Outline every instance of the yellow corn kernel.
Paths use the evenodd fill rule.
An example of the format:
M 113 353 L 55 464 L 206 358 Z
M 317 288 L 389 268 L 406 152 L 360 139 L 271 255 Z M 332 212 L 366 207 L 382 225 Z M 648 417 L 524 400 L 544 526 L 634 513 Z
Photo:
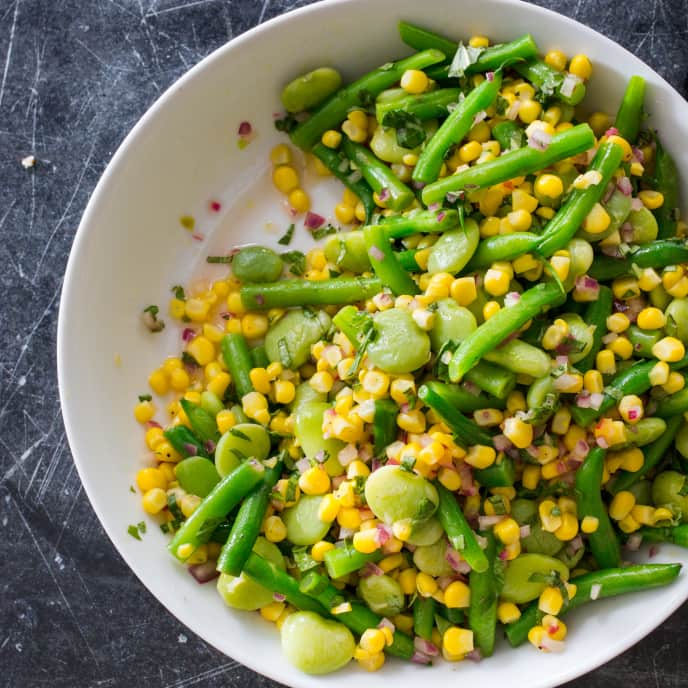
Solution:
M 598 370 L 592 369 L 584 373 L 583 384 L 585 390 L 592 394 L 595 393 L 601 393 L 604 388 L 604 384 L 602 375 Z
M 358 109 L 350 111 L 347 115 L 347 119 L 354 125 L 359 128 L 363 129 L 367 129 L 368 125 L 368 117 L 367 113 L 363 110 Z
M 298 484 L 303 493 L 307 495 L 324 495 L 330 488 L 330 479 L 327 473 L 322 466 L 315 466 L 305 471 L 300 477 Z
M 524 467 L 522 478 L 522 483 L 525 488 L 531 490 L 535 490 L 540 480 L 541 472 L 541 468 L 538 466 L 529 464 Z
M 685 384 L 685 378 L 681 373 L 674 371 L 669 374 L 667 381 L 662 387 L 664 391 L 668 394 L 673 394 L 679 391 L 684 388 Z
M 185 314 L 192 322 L 202 322 L 206 320 L 208 316 L 210 305 L 207 301 L 202 300 L 198 298 L 189 298 L 185 303 Z
M 474 412 L 473 416 L 475 423 L 482 427 L 493 427 L 499 425 L 503 420 L 504 414 L 499 409 L 479 409 Z
M 532 216 L 530 212 L 524 209 L 516 209 L 508 214 L 507 219 L 513 232 L 524 232 L 528 230 L 532 223 Z
M 284 165 L 289 164 L 292 160 L 292 156 L 291 149 L 285 143 L 280 143 L 271 149 L 270 158 L 272 165 Z
M 165 371 L 161 369 L 157 369 L 150 374 L 148 380 L 149 385 L 154 393 L 162 396 L 168 393 L 169 389 L 169 381 L 168 376 Z
M 363 650 L 373 654 L 382 652 L 386 646 L 386 637 L 382 630 L 377 628 L 369 628 L 364 631 L 360 638 L 359 645 Z
M 410 69 L 404 72 L 400 81 L 400 85 L 407 93 L 414 94 L 420 94 L 427 90 L 429 84 L 429 80 L 427 76 L 422 70 Z
M 286 604 L 283 602 L 274 601 L 265 606 L 260 609 L 260 614 L 264 619 L 273 623 L 276 623 L 286 608 Z
M 468 449 L 464 461 L 475 468 L 482 469 L 490 466 L 496 461 L 496 452 L 494 448 L 486 445 L 474 445 Z
M 358 126 L 348 119 L 341 126 L 342 131 L 353 141 L 359 143 L 363 143 L 367 138 L 367 127 L 363 128 Z M 367 125 L 367 119 L 365 124 Z
M 134 418 L 140 423 L 144 424 L 151 420 L 155 414 L 156 410 L 154 404 L 150 401 L 141 401 L 134 406 Z
M 300 188 L 294 188 L 288 195 L 288 202 L 292 209 L 298 213 L 306 213 L 310 208 L 310 199 L 306 191 Z
M 157 445 L 154 452 L 158 461 L 164 462 L 177 463 L 182 459 L 181 455 L 175 450 L 169 442 L 163 441 Z
M 483 308 L 483 316 L 485 320 L 487 320 L 497 313 L 501 308 L 498 302 L 494 301 L 488 301 Z
M 181 319 L 185 317 L 186 311 L 186 305 L 184 300 L 174 298 L 169 301 L 169 312 L 171 316 L 176 319 Z
M 564 193 L 563 183 L 560 177 L 552 174 L 541 174 L 536 180 L 534 186 L 535 195 L 540 198 L 555 199 L 560 197 Z
M 540 103 L 531 99 L 521 101 L 518 116 L 521 121 L 527 124 L 529 124 L 536 120 L 542 111 L 542 107 Z
M 673 518 L 673 514 L 671 510 L 665 507 L 660 507 L 654 510 L 653 519 L 654 519 L 653 524 L 654 525 L 661 521 L 670 520 Z
M 653 506 L 645 505 L 638 505 L 636 504 L 631 511 L 631 516 L 634 520 L 642 525 L 651 526 L 655 524 L 654 514 L 655 510 Z
M 263 522 L 264 536 L 268 541 L 276 543 L 283 541 L 287 535 L 287 531 L 286 526 L 280 517 L 276 515 L 271 515 Z
M 553 514 L 553 511 L 558 508 L 557 504 L 551 499 L 545 499 L 539 505 L 538 510 L 543 529 L 549 532 L 554 532 L 560 528 L 562 524 L 562 519 L 561 515 Z
M 532 444 L 533 438 L 533 426 L 515 417 L 505 419 L 503 433 L 517 448 L 524 449 Z
M 493 216 L 484 218 L 479 224 L 480 236 L 483 238 L 487 238 L 499 234 L 500 230 L 500 218 Z
M 333 543 L 325 541 L 319 541 L 314 544 L 311 549 L 311 556 L 314 560 L 318 562 L 322 562 L 326 553 L 331 550 L 335 547 Z
M 494 533 L 504 545 L 509 545 L 519 541 L 520 537 L 520 529 L 518 523 L 512 518 L 506 518 L 494 525 Z
M 490 139 L 491 131 L 489 125 L 483 120 L 472 127 L 467 137 L 469 141 L 476 141 L 482 144 Z
M 623 360 L 629 359 L 633 353 L 633 346 L 629 339 L 622 336 L 609 343 L 608 346 L 609 350 L 613 352 L 617 356 Z
M 628 534 L 633 532 L 637 530 L 641 527 L 641 524 L 633 518 L 633 516 L 629 513 L 625 518 L 619 521 L 619 527 L 622 532 Z
M 653 345 L 652 350 L 652 354 L 661 361 L 670 362 L 675 362 L 680 360 L 685 354 L 685 347 L 681 341 L 673 337 L 668 336 L 663 338 Z
M 474 35 L 469 40 L 469 45 L 474 48 L 487 48 L 489 45 L 489 40 L 486 36 L 480 35 Z
M 223 434 L 229 430 L 236 425 L 236 418 L 233 412 L 229 409 L 225 409 L 216 413 L 216 422 L 220 433 Z
M 334 212 L 337 219 L 340 223 L 345 224 L 351 224 L 354 220 L 354 206 L 345 205 L 344 203 L 340 203 L 335 206 Z
M 583 229 L 591 234 L 600 234 L 606 230 L 610 225 L 611 219 L 605 208 L 600 203 L 596 203 L 583 221 Z
M 295 398 L 295 387 L 292 381 L 286 380 L 277 380 L 274 384 L 274 393 L 276 402 L 282 404 L 289 404 Z
M 521 613 L 517 605 L 511 602 L 502 602 L 498 604 L 497 615 L 500 622 L 505 625 L 512 623 L 519 619 L 521 615 Z
M 354 656 L 360 667 L 369 672 L 375 672 L 381 669 L 385 662 L 385 654 L 381 652 L 373 654 L 364 652 L 364 651 L 357 649 Z
M 637 318 L 637 325 L 642 329 L 662 329 L 666 323 L 666 318 L 663 312 L 659 308 L 653 307 L 646 307 L 639 312 Z
M 417 573 L 414 568 L 409 568 L 402 571 L 399 575 L 398 582 L 401 587 L 404 594 L 409 595 L 416 593 L 416 581 Z
M 579 524 L 575 514 L 568 512 L 564 512 L 562 515 L 562 525 L 553 533 L 560 541 L 570 541 L 577 536 L 579 528 Z
M 604 375 L 614 374 L 616 371 L 616 366 L 614 352 L 608 349 L 604 349 L 599 351 L 596 357 L 596 368 Z
M 649 292 L 662 283 L 662 279 L 653 268 L 645 268 L 639 276 L 638 281 L 639 288 L 643 291 Z
M 459 158 L 462 163 L 469 163 L 478 158 L 482 152 L 482 147 L 480 143 L 476 141 L 470 141 L 459 148 Z
M 622 421 L 616 421 L 609 418 L 602 418 L 595 426 L 593 432 L 596 439 L 603 438 L 609 446 L 623 443 L 627 441 L 627 437 L 625 425 Z
M 159 487 L 155 487 L 145 492 L 142 498 L 142 506 L 145 512 L 151 514 L 156 514 L 158 513 L 167 506 L 167 495 L 165 491 Z
M 547 614 L 543 616 L 541 623 L 548 636 L 554 640 L 563 641 L 567 634 L 567 627 L 563 622 L 552 615 Z
M 411 433 L 420 433 L 424 432 L 426 425 L 426 420 L 421 410 L 413 409 L 406 412 L 400 413 L 397 417 L 397 424 L 401 429 Z
M 451 626 L 445 632 L 442 637 L 442 647 L 444 652 L 454 659 L 462 658 L 468 653 L 474 651 L 474 640 L 473 631 L 455 626 Z
M 272 180 L 275 187 L 282 193 L 287 194 L 294 189 L 298 187 L 299 181 L 297 172 L 291 165 L 286 164 L 277 166 L 273 171 Z
M 438 589 L 438 585 L 435 579 L 427 573 L 419 572 L 416 576 L 416 587 L 418 594 L 424 597 L 431 597 Z
M 531 254 L 525 254 L 520 256 L 513 261 L 513 267 L 515 272 L 519 274 L 526 273 L 531 270 L 537 269 L 542 264 Z
M 591 114 L 588 119 L 588 123 L 597 137 L 602 137 L 611 125 L 611 118 L 607 113 L 598 111 Z
M 636 395 L 625 395 L 619 402 L 617 408 L 623 420 L 630 424 L 634 424 L 641 420 L 644 415 L 644 408 L 642 400 Z
M 607 141 L 619 145 L 623 150 L 623 159 L 625 162 L 629 162 L 633 156 L 633 152 L 631 147 L 628 141 L 624 138 L 618 135 L 613 135 L 608 137 Z
M 569 72 L 572 74 L 585 81 L 589 79 L 592 73 L 592 65 L 588 57 L 582 53 L 572 58 L 569 65 Z
M 180 507 L 183 514 L 186 518 L 190 517 L 201 502 L 201 498 L 199 496 L 192 494 L 185 494 L 180 501 Z
M 341 506 L 339 501 L 331 494 L 326 494 L 321 501 L 318 512 L 318 519 L 326 523 L 332 522 L 336 519 Z
M 559 278 L 562 281 L 566 280 L 569 274 L 571 261 L 569 255 L 559 255 L 555 254 L 550 260 L 550 264 L 553 270 Z
M 587 515 L 583 518 L 581 522 L 580 528 L 583 533 L 589 534 L 597 531 L 599 527 L 599 519 L 596 517 Z
M 503 201 L 504 193 L 501 186 L 494 186 L 484 190 L 480 193 L 479 206 L 480 212 L 487 217 L 494 216 Z
M 529 214 L 534 212 L 538 204 L 538 199 L 521 189 L 514 189 L 512 193 L 512 207 L 513 211 L 524 211 Z M 526 229 L 529 228 L 533 218 L 523 216 L 521 219 L 522 224 L 527 224 Z M 515 218 L 516 222 L 513 218 L 509 220 L 516 231 L 526 231 L 518 229 L 519 223 L 519 218 Z
M 147 447 L 151 450 L 155 450 L 160 443 L 165 441 L 162 428 L 156 427 L 151 427 L 146 431 L 145 436 L 145 442 Z
M 551 430 L 554 434 L 561 435 L 565 435 L 569 428 L 571 420 L 571 413 L 567 406 L 561 406 L 554 415 L 551 422 Z
M 206 544 L 202 544 L 195 549 L 185 560 L 185 564 L 192 565 L 204 563 L 208 560 L 208 548 Z
M 338 148 L 341 143 L 342 137 L 341 132 L 334 130 L 326 130 L 321 137 L 321 141 L 326 147 L 334 149 Z
M 544 589 L 539 598 L 538 605 L 538 609 L 546 614 L 556 616 L 560 612 L 564 602 L 562 594 L 558 587 L 549 586 Z
M 630 325 L 630 319 L 623 313 L 618 312 L 610 315 L 606 320 L 606 325 L 608 330 L 617 334 L 619 334 L 627 330 Z
M 642 202 L 645 207 L 651 210 L 656 209 L 662 206 L 664 202 L 664 197 L 661 192 L 654 190 L 643 190 L 638 193 L 638 197 Z
M 609 506 L 609 516 L 615 520 L 620 521 L 630 514 L 636 503 L 635 497 L 630 491 L 619 491 L 614 497 Z
M 332 388 L 334 383 L 334 379 L 330 373 L 326 371 L 321 371 L 314 374 L 309 380 L 309 384 L 315 391 L 327 394 Z
M 484 279 L 484 288 L 491 296 L 501 296 L 507 293 L 511 277 L 507 272 L 497 269 L 491 268 L 487 270 Z
M 362 531 L 356 532 L 353 537 L 353 546 L 356 551 L 365 554 L 370 554 L 378 550 L 380 546 L 377 536 L 376 529 L 369 529 Z M 339 515 L 338 520 L 343 517 L 343 514 L 349 510 L 347 509 L 341 509 Z M 353 510 L 358 514 L 358 510 L 354 509 Z M 341 526 L 345 528 L 349 526 Z
M 554 69 L 558 71 L 562 71 L 566 68 L 567 58 L 565 54 L 560 50 L 551 50 L 546 53 L 544 59 L 546 63 Z
M 470 589 L 468 585 L 462 581 L 452 581 L 444 591 L 444 604 L 449 608 L 467 608 L 470 604 Z
M 651 370 L 648 376 L 652 386 L 663 385 L 667 383 L 671 372 L 668 363 L 659 360 Z
M 569 327 L 565 320 L 561 319 L 556 319 L 553 324 L 548 327 L 543 336 L 542 341 L 543 348 L 547 350 L 553 350 L 563 343 L 569 332 Z
M 450 295 L 460 306 L 468 306 L 476 300 L 477 296 L 477 290 L 474 277 L 461 277 L 453 280 L 450 287 Z
M 681 265 L 677 266 L 671 266 L 664 269 L 662 276 L 662 283 L 665 289 L 669 290 L 676 286 L 684 276 L 685 272 Z
M 254 368 L 250 370 L 249 375 L 251 382 L 256 392 L 267 395 L 271 390 L 271 385 L 269 376 L 265 368 Z

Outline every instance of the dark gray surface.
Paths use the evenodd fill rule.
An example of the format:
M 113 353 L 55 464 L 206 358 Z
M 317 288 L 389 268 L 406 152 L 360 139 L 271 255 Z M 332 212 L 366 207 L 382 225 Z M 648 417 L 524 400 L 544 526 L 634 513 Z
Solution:
M 58 299 L 69 249 L 82 211 L 102 171 L 124 135 L 166 87 L 209 52 L 253 25 L 307 2 L 273 0 L 0 0 L 0 393 L 0 686 L 96 687 L 276 686 L 214 651 L 168 614 L 128 570 L 103 532 L 81 488 L 64 435 L 56 389 L 55 345 Z M 685 94 L 687 68 L 688 0 L 551 0 L 538 3 L 576 18 L 604 32 L 640 56 Z M 619 687 L 627 685 L 673 687 L 688 685 L 688 606 L 622 657 L 569 685 Z M 41 161 L 35 170 L 25 171 L 19 161 L 31 153 Z

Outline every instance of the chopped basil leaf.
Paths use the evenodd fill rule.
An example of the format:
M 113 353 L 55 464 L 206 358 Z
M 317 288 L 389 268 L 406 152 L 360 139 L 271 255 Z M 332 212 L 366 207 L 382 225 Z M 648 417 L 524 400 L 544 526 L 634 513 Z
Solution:
M 509 108 L 509 101 L 500 95 L 498 95 L 495 101 L 495 111 L 498 116 L 504 116 Z
M 305 572 L 315 568 L 319 565 L 309 554 L 305 545 L 300 547 L 294 547 L 292 551 L 292 555 L 297 567 L 301 572 Z
M 130 525 L 127 530 L 128 534 L 135 538 L 137 540 L 141 541 L 141 539 L 138 528 L 134 525 Z
M 139 395 L 138 398 L 140 402 L 152 401 L 152 396 L 147 394 L 145 395 Z
M 369 90 L 365 89 L 361 89 L 358 93 L 359 101 L 360 99 L 361 106 L 367 109 L 373 107 L 375 103 L 375 97 Z
M 280 338 L 277 343 L 280 360 L 283 366 L 287 368 L 292 368 L 292 359 L 287 342 L 285 338 Z
M 291 114 L 287 114 L 282 118 L 276 119 L 274 123 L 275 128 L 279 131 L 289 133 L 297 127 L 299 123 L 297 119 Z
M 229 431 L 231 435 L 243 440 L 248 441 L 250 441 L 250 437 L 241 431 L 234 427 L 229 430 Z
M 183 364 L 188 366 L 195 367 L 199 367 L 198 363 L 194 357 L 186 351 L 182 351 L 181 357 Z
M 184 301 L 186 297 L 184 288 L 180 285 L 174 285 L 171 289 L 176 299 Z
M 426 132 L 422 122 L 418 117 L 403 110 L 392 110 L 383 116 L 382 125 L 385 127 L 390 127 L 395 129 L 397 142 L 401 147 L 412 149 L 421 145 L 426 140 Z
M 232 256 L 208 256 L 206 259 L 207 263 L 212 264 L 229 264 L 232 260 Z
M 476 62 L 485 48 L 477 48 L 470 46 L 466 46 L 460 42 L 449 69 L 448 77 L 463 77 L 467 68 Z
M 306 260 L 305 256 L 302 252 L 294 250 L 282 253 L 281 256 L 288 265 L 288 268 L 291 273 L 296 276 L 301 276 L 305 272 L 306 264 Z
M 287 482 L 284 500 L 287 504 L 296 500 L 296 492 L 298 485 L 299 478 L 299 474 L 293 473 L 289 478 Z
M 285 246 L 289 245 L 293 237 L 295 229 L 295 223 L 290 224 L 285 233 L 277 242 L 281 245 L 285 245 Z
M 339 230 L 330 224 L 328 224 L 323 227 L 316 229 L 312 231 L 312 235 L 315 240 L 319 240 L 329 235 L 337 233 Z

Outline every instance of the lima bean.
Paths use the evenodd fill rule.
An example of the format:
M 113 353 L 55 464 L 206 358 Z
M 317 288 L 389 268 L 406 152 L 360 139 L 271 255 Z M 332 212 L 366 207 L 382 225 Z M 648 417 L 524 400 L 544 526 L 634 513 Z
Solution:
M 569 349 L 567 353 L 570 362 L 574 364 L 583 359 L 588 354 L 592 347 L 593 343 L 594 326 L 586 323 L 579 314 L 568 313 L 560 316 L 567 324 L 569 328 L 569 336 L 565 343 Z
M 320 520 L 318 513 L 323 496 L 303 495 L 294 506 L 284 509 L 282 517 L 287 529 L 287 539 L 292 543 L 299 546 L 311 545 L 321 540 L 327 533 L 330 528 L 331 524 Z
M 342 82 L 341 76 L 337 70 L 327 67 L 322 67 L 300 76 L 288 83 L 284 88 L 281 95 L 282 104 L 288 112 L 299 112 L 314 108 L 339 89 Z
M 653 442 L 663 435 L 667 427 L 666 422 L 661 418 L 651 417 L 642 419 L 633 425 L 629 424 L 626 425 L 626 435 L 629 445 L 634 445 L 640 447 L 647 445 Z
M 331 319 L 323 310 L 315 313 L 301 309 L 296 309 L 289 312 L 272 326 L 267 333 L 265 339 L 265 350 L 271 362 L 280 362 L 283 366 L 293 369 L 298 368 L 309 360 L 311 346 L 325 336 L 331 324 Z
M 433 246 L 429 255 L 427 269 L 432 274 L 443 272 L 457 274 L 466 266 L 476 250 L 480 239 L 479 226 L 474 220 L 469 218 L 465 220 L 463 227 L 444 232 Z
M 360 230 L 352 230 L 348 232 L 341 232 L 331 236 L 326 243 L 324 250 L 327 260 L 341 268 L 359 274 L 371 270 L 371 265 L 362 231 Z
M 281 257 L 269 248 L 260 246 L 248 246 L 239 250 L 232 259 L 232 272 L 241 282 L 254 283 L 275 282 L 280 276 L 284 265 Z
M 683 458 L 688 458 L 688 423 L 683 423 L 679 429 L 676 435 L 675 440 L 675 444 L 676 448 Z
M 677 515 L 680 514 L 682 522 L 688 522 L 688 495 L 684 496 L 678 493 L 686 486 L 688 478 L 679 472 L 670 470 L 662 472 L 655 477 L 652 486 L 652 498 L 656 507 L 669 506 Z
M 447 341 L 452 341 L 458 344 L 462 341 L 477 328 L 477 323 L 474 315 L 466 308 L 458 305 L 453 298 L 438 300 L 435 315 L 435 322 L 430 333 L 430 338 L 433 351 L 438 352 Z
M 444 537 L 431 545 L 417 547 L 413 554 L 413 561 L 415 566 L 421 571 L 435 577 L 452 575 L 453 570 L 446 558 L 447 550 L 447 542 Z
M 419 546 L 426 546 L 433 545 L 443 537 L 444 531 L 440 522 L 434 515 L 432 518 L 420 523 L 414 524 L 410 535 L 406 541 L 412 545 Z
M 665 328 L 667 335 L 675 337 L 681 340 L 684 344 L 688 344 L 688 298 L 676 298 L 671 301 L 666 308 L 665 314 L 666 318 Z
M 344 470 L 337 458 L 339 451 L 344 448 L 345 443 L 335 438 L 324 439 L 322 429 L 323 415 L 331 406 L 327 402 L 311 401 L 300 404 L 296 409 L 295 414 L 294 433 L 304 453 L 308 459 L 314 459 L 318 453 L 324 451 L 328 457 L 324 465 L 328 475 L 333 477 L 342 474 Z
M 367 351 L 369 360 L 376 366 L 386 372 L 394 374 L 409 373 L 423 366 L 428 360 L 430 353 L 430 340 L 428 336 L 416 323 L 408 311 L 394 308 L 376 314 L 373 321 L 377 337 L 369 344 Z
M 391 617 L 401 612 L 405 605 L 404 594 L 399 583 L 394 579 L 387 575 L 374 575 L 366 577 L 360 579 L 358 586 L 358 592 L 360 596 L 370 608 L 374 612 L 386 617 Z
M 392 164 L 401 164 L 405 155 L 410 154 L 419 155 L 421 146 L 411 149 L 401 146 L 397 141 L 397 137 L 396 130 L 392 128 L 386 128 L 381 125 L 377 127 L 369 144 L 371 149 L 379 159 Z M 434 134 L 437 129 L 437 120 L 429 120 L 423 123 L 426 134 L 426 138 L 430 138 Z
M 631 211 L 628 216 L 628 220 L 633 229 L 632 241 L 639 244 L 648 243 L 657 239 L 658 233 L 658 224 L 656 219 L 652 212 L 644 207 L 636 211 Z
M 224 433 L 218 442 L 215 452 L 215 467 L 220 477 L 223 478 L 233 471 L 243 459 L 251 457 L 263 462 L 270 454 L 270 440 L 268 432 L 263 426 L 253 423 L 240 423 Z
M 563 581 L 569 580 L 569 570 L 563 562 L 556 558 L 539 554 L 523 554 L 509 562 L 506 568 L 504 579 L 504 585 L 501 592 L 501 599 L 518 604 L 523 604 L 538 598 L 546 586 L 547 582 L 533 581 L 529 580 L 533 574 L 548 575 L 558 571 Z
M 518 339 L 513 339 L 484 354 L 483 358 L 488 361 L 499 365 L 518 374 L 524 374 L 535 378 L 539 378 L 548 374 L 551 368 L 551 358 L 541 349 Z
M 181 487 L 187 492 L 202 498 L 206 497 L 219 482 L 221 477 L 213 463 L 204 457 L 197 456 L 193 456 L 179 462 L 175 469 L 175 475 Z

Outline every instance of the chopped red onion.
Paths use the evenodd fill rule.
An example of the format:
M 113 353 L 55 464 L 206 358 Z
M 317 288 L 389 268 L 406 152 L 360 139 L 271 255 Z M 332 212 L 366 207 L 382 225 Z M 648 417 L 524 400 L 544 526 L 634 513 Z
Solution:
M 385 571 L 371 561 L 369 561 L 359 573 L 359 576 L 363 578 L 367 578 L 367 577 L 383 575 Z
M 521 104 L 519 100 L 515 100 L 513 104 L 509 108 L 506 113 L 506 119 L 514 121 L 518 115 L 520 108 Z
M 190 328 L 184 328 L 182 335 L 182 340 L 188 343 L 196 337 L 197 333 L 194 329 Z
M 493 71 L 489 71 L 485 73 L 485 76 L 487 81 L 492 82 L 494 79 L 495 75 Z
M 435 657 L 439 655 L 439 651 L 437 647 L 433 643 L 422 638 L 417 635 L 414 639 L 414 647 L 418 652 L 431 657 Z
M 417 664 L 426 665 L 431 665 L 431 659 L 423 653 L 416 651 L 411 658 L 410 661 Z
M 396 629 L 395 624 L 391 620 L 384 616 L 376 627 L 380 629 L 385 628 L 389 629 L 393 634 Z
M 370 257 L 377 261 L 383 261 L 385 256 L 383 252 L 376 246 L 372 246 L 368 251 Z
M 259 293 L 255 295 L 255 300 L 258 305 L 264 305 L 265 299 L 263 294 Z
M 482 660 L 482 656 L 481 652 L 479 648 L 476 648 L 469 652 L 465 654 L 465 659 L 478 663 Z
M 538 449 L 535 445 L 532 444 L 525 448 L 526 453 L 533 458 L 538 458 L 539 454 L 539 450 Z
M 213 451 L 214 453 L 216 447 L 216 443 L 212 440 L 206 440 L 204 443 L 204 447 L 208 453 L 209 454 L 213 454 Z
M 296 462 L 295 466 L 300 473 L 304 473 L 310 469 L 311 465 L 308 459 L 304 457 Z
M 210 210 L 213 212 L 219 212 L 221 209 L 221 203 L 215 200 L 214 200 L 209 203 Z
M 466 390 L 465 391 L 475 396 L 479 396 L 481 392 L 480 388 L 478 388 L 473 382 L 466 380 L 462 383 L 462 387 Z
M 607 185 L 604 196 L 603 195 L 602 201 L 603 203 L 607 203 L 613 194 L 616 188 L 614 183 L 610 181 Z
M 585 274 L 576 278 L 575 283 L 575 289 L 578 294 L 590 297 L 589 300 L 595 300 L 599 294 L 599 283 L 594 279 Z
M 203 563 L 194 565 L 188 567 L 189 572 L 199 584 L 204 584 L 216 578 L 220 575 L 216 568 L 217 562 L 214 560 L 210 559 Z
M 500 522 L 507 517 L 503 515 L 498 515 L 484 516 L 480 515 L 478 519 L 479 529 L 484 530 L 493 526 Z
M 623 256 L 618 246 L 616 245 L 612 245 L 608 246 L 604 246 L 600 249 L 603 254 L 610 257 L 615 258 L 622 258 Z
M 626 543 L 626 548 L 630 551 L 638 551 L 642 542 L 642 535 L 636 532 L 631 534 L 628 539 Z
M 376 539 L 378 543 L 382 546 L 393 537 L 393 532 L 390 526 L 386 524 L 381 523 L 376 525 Z
M 183 447 L 184 451 L 190 456 L 195 456 L 198 452 L 197 448 L 194 444 L 190 443 L 183 443 L 182 447 Z
M 243 138 L 249 137 L 253 132 L 252 126 L 250 122 L 246 121 L 242 121 L 238 128 L 238 135 Z
M 624 222 L 621 226 L 619 231 L 622 239 L 626 243 L 630 243 L 633 241 L 635 233 L 634 229 L 630 222 Z
M 601 584 L 594 584 L 591 586 L 590 593 L 590 599 L 594 601 L 598 599 L 600 593 L 602 588 Z
M 654 558 L 659 552 L 659 547 L 656 545 L 652 545 L 649 549 L 648 553 L 649 557 L 650 558 Z
M 428 210 L 434 212 L 439 210 L 441 206 L 440 203 L 436 202 L 429 205 L 428 206 Z
M 358 452 L 355 445 L 351 444 L 347 444 L 345 447 L 338 452 L 337 458 L 340 464 L 345 467 L 349 465 L 353 461 L 357 458 Z
M 378 470 L 384 465 L 383 462 L 376 458 L 373 458 L 372 462 L 371 463 L 371 473 L 372 473 Z
M 413 188 L 417 190 L 424 188 L 425 184 L 426 183 L 415 181 L 413 181 L 412 184 Z
M 590 408 L 590 394 L 586 391 L 582 392 L 576 396 L 575 403 L 578 408 L 582 408 L 586 409 Z
M 643 152 L 640 148 L 636 147 L 632 147 L 632 149 L 633 155 L 636 160 L 642 164 L 645 162 L 645 157 Z
M 494 448 L 498 451 L 507 451 L 512 445 L 511 441 L 503 434 L 498 434 L 493 437 L 493 442 Z
M 313 230 L 320 228 L 326 221 L 324 217 L 314 212 L 308 211 L 305 217 L 304 224 L 308 229 Z
M 440 222 L 445 218 L 446 214 L 444 211 L 442 211 L 438 213 L 437 217 L 437 221 Z
M 580 534 L 575 537 L 570 541 L 569 545 L 572 549 L 574 554 L 584 547 L 584 544 L 582 538 Z
M 568 72 L 562 82 L 560 89 L 560 94 L 566 97 L 570 97 L 573 93 L 576 87 L 581 81 L 581 79 L 575 75 Z
M 619 190 L 623 195 L 628 196 L 632 196 L 632 187 L 630 179 L 626 176 L 622 176 L 617 179 L 616 185 Z
M 383 187 L 378 194 L 378 196 L 379 200 L 383 202 L 387 200 L 391 197 L 391 193 L 389 189 L 387 187 Z
M 333 490 L 336 490 L 341 484 L 343 482 L 346 480 L 346 476 L 344 473 L 343 475 L 332 477 L 331 480 Z
M 557 366 L 561 366 L 568 367 L 569 363 L 569 357 L 566 355 L 557 355 L 555 359 Z
M 485 110 L 478 112 L 474 117 L 473 122 L 473 126 L 474 126 L 483 121 L 487 116 L 487 114 Z
M 463 198 L 465 194 L 464 195 L 464 191 L 459 191 L 455 192 L 448 192 L 445 196 L 445 200 L 449 203 L 453 203 Z
M 282 602 L 286 601 L 286 597 L 284 594 L 275 592 L 273 594 L 273 600 L 277 602 Z
M 606 439 L 602 437 L 598 437 L 597 439 L 596 437 L 596 443 L 600 448 L 604 449 L 608 449 L 609 445 Z
M 456 572 L 464 575 L 470 573 L 471 569 L 470 565 L 463 559 L 458 551 L 452 547 L 448 547 L 445 556 L 445 558 L 452 568 Z
M 542 129 L 537 127 L 532 129 L 528 137 L 528 145 L 529 147 L 539 151 L 545 151 L 549 146 L 553 136 Z
M 567 373 L 566 373 L 554 379 L 553 384 L 555 390 L 562 392 L 574 385 L 577 380 L 577 376 Z
M 504 298 L 504 306 L 507 308 L 516 305 L 520 300 L 521 296 L 517 291 L 513 291 L 507 293 Z
M 631 204 L 631 209 L 634 211 L 641 211 L 644 206 L 642 202 L 638 197 L 632 199 Z
M 162 428 L 162 425 L 156 421 L 152 420 L 148 420 L 146 424 L 149 428 Z
M 520 534 L 520 538 L 526 538 L 530 535 L 531 531 L 531 526 L 529 525 L 524 525 L 519 528 Z
M 605 135 L 606 137 L 615 136 L 619 134 L 619 130 L 615 127 L 613 126 L 606 130 Z
M 474 484 L 472 470 L 468 464 L 461 462 L 458 465 L 457 469 L 461 478 L 461 493 L 467 496 L 471 496 L 478 493 Z

